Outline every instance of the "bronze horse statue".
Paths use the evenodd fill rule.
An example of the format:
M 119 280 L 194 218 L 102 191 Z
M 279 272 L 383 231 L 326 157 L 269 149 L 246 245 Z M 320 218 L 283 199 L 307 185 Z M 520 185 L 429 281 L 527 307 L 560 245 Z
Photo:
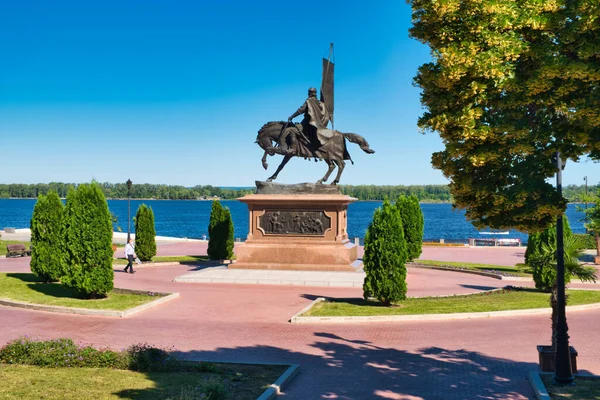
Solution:
M 308 139 L 305 135 L 300 135 L 304 140 L 299 139 L 295 150 L 290 150 L 290 142 L 289 137 L 290 129 L 297 129 L 301 132 L 300 124 L 296 125 L 288 122 L 268 122 L 260 128 L 255 142 L 265 151 L 261 160 L 264 168 L 268 169 L 267 155 L 281 154 L 284 158 L 274 174 L 268 178 L 267 183 L 275 180 L 279 173 L 292 157 L 302 157 L 306 159 L 323 160 L 328 166 L 327 172 L 322 179 L 317 180 L 317 185 L 327 181 L 336 166 L 338 167 L 337 176 L 331 184 L 334 185 L 338 184 L 345 165 L 345 160 L 352 161 L 346 147 L 346 140 L 357 145 L 365 152 L 369 154 L 374 153 L 365 139 L 360 135 L 353 133 L 343 133 L 332 129 L 332 136 L 325 144 L 321 145 L 314 138 Z

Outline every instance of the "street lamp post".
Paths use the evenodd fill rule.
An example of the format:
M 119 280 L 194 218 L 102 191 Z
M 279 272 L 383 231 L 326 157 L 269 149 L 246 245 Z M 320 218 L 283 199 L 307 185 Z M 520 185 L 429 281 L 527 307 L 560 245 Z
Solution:
M 129 178 L 126 183 L 128 191 L 128 226 L 127 239 L 127 243 L 129 243 L 130 237 L 130 223 L 131 219 L 130 214 L 130 202 L 131 194 L 132 182 Z
M 588 205 L 587 199 L 588 201 L 588 177 L 586 176 L 584 177 L 585 185 L 585 207 L 586 211 L 585 220 L 585 224 L 586 234 L 588 231 L 588 217 L 587 213 Z
M 555 373 L 553 378 L 554 384 L 567 385 L 573 382 L 574 378 L 572 374 L 568 329 L 566 318 L 565 278 L 563 228 L 563 217 L 562 213 L 557 218 L 556 238 L 557 242 L 557 305 L 556 342 Z M 562 198 L 562 170 L 564 166 L 560 156 L 560 152 L 557 151 L 554 156 L 557 168 L 557 191 Z

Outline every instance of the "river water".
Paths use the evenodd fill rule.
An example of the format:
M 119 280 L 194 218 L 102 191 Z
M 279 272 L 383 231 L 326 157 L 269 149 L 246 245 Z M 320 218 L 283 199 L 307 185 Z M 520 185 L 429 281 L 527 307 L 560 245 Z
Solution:
M 184 200 L 131 200 L 131 213 L 132 219 L 140 203 L 145 203 L 153 209 L 155 216 L 156 235 L 175 237 L 200 238 L 207 234 L 211 207 L 211 201 Z M 467 221 L 463 210 L 452 210 L 451 204 L 421 204 L 425 222 L 424 237 L 425 241 L 437 241 L 442 238 L 447 242 L 465 242 L 470 238 L 517 238 L 526 243 L 527 235 L 514 230 L 502 235 L 483 235 Z M 36 199 L 0 199 L 0 230 L 7 227 L 18 228 L 28 228 Z M 348 206 L 348 233 L 350 238 L 364 238 L 369 223 L 375 209 L 381 206 L 381 201 L 357 201 Z M 246 204 L 233 200 L 223 200 L 221 205 L 230 208 L 235 228 L 235 237 L 245 241 L 248 230 L 248 212 Z M 578 210 L 582 205 L 569 204 L 566 213 L 573 233 L 585 233 L 583 212 Z M 109 209 L 118 217 L 118 225 L 125 233 L 127 229 L 128 200 L 108 200 Z M 131 222 L 131 231 L 135 230 Z

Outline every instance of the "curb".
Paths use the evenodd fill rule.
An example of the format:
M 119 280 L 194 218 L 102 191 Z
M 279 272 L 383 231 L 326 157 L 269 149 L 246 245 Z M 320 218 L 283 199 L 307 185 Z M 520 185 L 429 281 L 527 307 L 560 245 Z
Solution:
M 271 400 L 275 398 L 280 394 L 282 389 L 298 374 L 299 370 L 299 364 L 291 364 L 277 380 L 259 396 L 257 400 Z M 273 365 L 272 363 L 268 365 Z
M 551 400 L 546 388 L 541 379 L 540 373 L 532 370 L 529 374 L 529 381 L 533 389 L 535 395 L 537 400 Z
M 529 381 L 532 386 L 535 395 L 538 400 L 552 400 L 546 388 L 541 379 L 541 376 L 552 376 L 555 374 L 551 372 L 546 372 L 530 371 L 529 376 Z M 580 374 L 572 374 L 576 378 L 580 378 L 592 380 L 600 380 L 600 375 Z
M 288 366 L 288 368 L 278 377 L 276 381 L 269 386 L 256 400 L 270 400 L 275 398 L 280 394 L 282 389 L 299 373 L 299 364 L 268 362 L 255 362 L 233 361 L 208 360 L 185 359 L 183 360 L 194 362 L 206 362 L 222 364 L 254 365 L 275 366 Z
M 452 268 L 445 267 L 439 266 L 432 266 L 424 264 L 420 264 L 418 263 L 405 263 L 410 267 L 439 270 L 457 272 L 465 273 L 483 276 L 489 277 L 501 280 L 531 281 L 533 281 L 533 278 L 527 277 L 506 276 L 489 272 L 473 270 L 468 269 Z
M 113 310 L 91 309 L 72 307 L 54 306 L 30 303 L 7 299 L 0 298 L 0 305 L 18 308 L 22 308 L 31 310 L 70 314 L 83 315 L 126 318 L 146 310 L 157 306 L 168 301 L 178 298 L 181 295 L 177 292 L 174 293 L 170 293 L 165 296 L 144 304 L 135 307 L 120 311 L 118 310 Z M 139 291 L 123 289 L 118 289 L 123 291 L 148 293 L 146 291 Z M 167 293 L 155 292 L 161 294 L 165 294 Z
M 366 316 L 341 316 L 313 317 L 299 316 L 318 303 L 327 300 L 320 296 L 307 306 L 290 318 L 289 322 L 298 324 L 305 323 L 346 323 L 369 322 L 388 322 L 411 321 L 435 321 L 444 320 L 473 319 L 514 316 L 532 315 L 551 314 L 550 308 L 545 308 L 481 312 L 463 313 L 404 315 Z M 572 306 L 567 306 L 565 311 L 580 311 L 600 308 L 600 303 L 593 303 L 591 304 Z

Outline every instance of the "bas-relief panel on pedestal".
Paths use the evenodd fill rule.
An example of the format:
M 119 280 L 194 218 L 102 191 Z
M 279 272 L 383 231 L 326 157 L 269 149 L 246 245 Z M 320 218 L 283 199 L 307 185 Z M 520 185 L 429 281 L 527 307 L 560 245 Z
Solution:
M 266 234 L 281 235 L 311 235 L 322 236 L 327 230 L 331 228 L 331 219 L 322 211 L 316 211 L 312 210 L 308 211 L 294 210 L 266 210 L 264 214 L 259 217 L 258 228 Z

